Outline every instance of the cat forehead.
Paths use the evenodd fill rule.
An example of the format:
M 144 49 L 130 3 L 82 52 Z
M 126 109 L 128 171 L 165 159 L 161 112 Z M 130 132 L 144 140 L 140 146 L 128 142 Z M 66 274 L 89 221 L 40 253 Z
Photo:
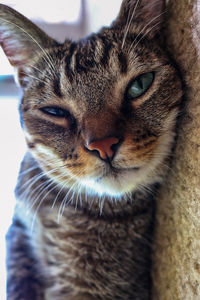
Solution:
M 105 96 L 111 100 L 115 92 L 124 91 L 129 81 L 143 73 L 149 72 L 163 64 L 166 58 L 155 42 L 147 39 L 137 40 L 137 34 L 127 35 L 125 42 L 123 43 L 124 33 L 110 30 L 104 30 L 98 34 L 93 34 L 87 39 L 76 42 L 67 41 L 63 44 L 52 49 L 49 54 L 52 63 L 47 63 L 48 59 L 44 57 L 39 59 L 38 64 L 34 70 L 34 77 L 40 76 L 39 81 L 32 80 L 33 85 L 29 85 L 29 91 L 35 93 L 35 86 L 38 94 L 41 93 L 41 102 L 52 99 L 56 96 L 63 102 L 64 98 L 68 99 L 87 100 L 86 102 L 95 104 L 95 101 L 101 101 Z M 37 72 L 37 69 L 42 67 L 45 72 Z
M 86 83 L 92 79 L 95 84 L 99 81 L 99 77 L 108 81 L 116 80 L 116 77 L 123 76 L 130 72 L 135 71 L 140 68 L 145 66 L 147 70 L 153 65 L 162 63 L 164 56 L 159 46 L 155 46 L 155 41 L 148 40 L 140 37 L 136 34 L 127 35 L 124 40 L 124 33 L 114 30 L 105 30 L 99 34 L 95 34 L 84 40 L 77 42 L 66 42 L 63 47 L 62 65 L 67 78 L 72 83 L 75 78 L 76 84 L 83 79 Z
M 84 40 L 77 42 L 71 42 L 73 43 L 66 42 L 65 57 L 66 62 L 68 67 L 73 66 L 77 71 L 82 68 L 82 71 L 93 69 L 100 66 L 106 68 L 119 65 L 119 66 L 124 73 L 127 69 L 127 59 L 130 59 L 138 61 L 143 60 L 147 60 L 152 56 L 153 52 L 157 52 L 154 46 L 155 40 L 154 42 L 137 34 L 126 35 L 126 37 L 123 32 L 108 29 L 103 31 L 103 33 L 95 34 Z

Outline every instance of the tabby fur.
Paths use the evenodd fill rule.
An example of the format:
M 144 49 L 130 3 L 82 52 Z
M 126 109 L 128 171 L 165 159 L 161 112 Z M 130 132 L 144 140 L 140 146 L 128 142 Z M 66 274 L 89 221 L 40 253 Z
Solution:
M 10 62 L 16 68 L 18 80 L 23 90 L 23 97 L 20 103 L 21 122 L 27 143 L 28 151 L 22 163 L 16 190 L 17 202 L 12 224 L 7 236 L 7 265 L 8 273 L 7 300 L 115 300 L 142 300 L 151 299 L 151 246 L 153 238 L 155 207 L 155 195 L 167 172 L 175 135 L 175 126 L 182 95 L 182 83 L 177 69 L 165 50 L 162 32 L 164 17 L 164 1 L 152 0 L 124 0 L 117 18 L 109 28 L 104 28 L 98 33 L 76 42 L 67 40 L 62 44 L 52 39 L 27 19 L 9 7 L 0 4 L 0 43 Z M 154 72 L 154 81 L 150 88 L 141 96 L 134 100 L 126 99 L 127 89 L 134 78 L 148 72 Z M 108 149 L 115 155 L 106 158 L 102 157 L 100 151 L 89 148 L 91 144 L 115 138 L 116 142 Z M 59 108 L 65 115 L 60 117 L 45 112 L 43 108 Z

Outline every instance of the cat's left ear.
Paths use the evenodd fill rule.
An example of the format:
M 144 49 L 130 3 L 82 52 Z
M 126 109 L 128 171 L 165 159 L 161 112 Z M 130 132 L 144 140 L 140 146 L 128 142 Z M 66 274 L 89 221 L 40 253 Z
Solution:
M 118 17 L 113 23 L 113 27 L 119 27 L 127 31 L 127 28 L 131 34 L 132 26 L 138 27 L 142 34 L 148 35 L 152 37 L 158 33 L 162 26 L 164 18 L 165 6 L 165 0 L 123 0 Z

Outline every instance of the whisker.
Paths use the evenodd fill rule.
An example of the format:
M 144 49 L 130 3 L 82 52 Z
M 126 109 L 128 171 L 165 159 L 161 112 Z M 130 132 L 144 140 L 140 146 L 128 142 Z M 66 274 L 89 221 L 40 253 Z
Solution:
M 169 172 L 173 174 L 173 176 L 176 176 L 176 174 L 173 168 L 169 165 L 162 162 L 160 162 L 160 166 L 161 165 L 168 170 L 166 171 Z
M 80 189 L 80 185 L 79 184 L 79 189 L 76 193 L 75 207 L 75 212 L 77 210 L 78 206 L 78 202 Z
M 25 182 L 19 187 L 19 191 L 23 190 L 23 189 L 31 183 L 30 187 L 29 185 L 29 189 L 30 189 L 32 185 L 36 182 L 37 182 L 37 180 L 41 179 L 41 178 L 46 176 L 46 175 L 43 171 L 41 172 L 38 174 L 37 174 L 34 176 L 28 179 L 29 180 Z M 24 191 L 23 192 L 23 193 L 20 194 L 23 195 Z
M 79 190 L 80 192 L 79 200 L 80 204 L 81 207 L 83 203 L 82 200 L 82 194 L 80 190 L 81 189 L 82 189 L 81 185 Z
M 42 79 L 39 78 L 27 73 L 22 73 L 22 74 L 27 76 L 28 77 L 33 79 L 39 82 L 45 83 L 46 85 L 46 82 Z
M 88 203 L 88 192 L 86 187 L 84 185 L 84 190 L 85 202 Z
M 24 176 L 26 174 L 34 170 L 37 170 L 38 168 L 38 166 L 35 166 L 31 167 L 23 171 L 20 171 L 18 175 L 18 177 Z
M 138 41 L 136 44 L 134 44 L 137 39 L 142 32 L 145 31 L 146 28 L 153 22 L 158 18 L 165 13 L 167 12 L 165 11 L 161 13 L 152 19 L 147 23 L 137 35 L 132 43 L 129 48 L 128 53 L 129 54 L 131 50 L 132 52 L 132 47 L 134 46 L 133 50 L 135 49 L 138 44 L 146 35 L 150 33 L 150 31 L 159 24 L 162 22 L 160 21 L 158 22 L 148 30 L 145 33 Z
M 71 180 L 72 182 L 73 177 L 72 175 L 72 179 L 71 177 L 67 182 L 66 181 L 65 179 L 65 184 L 62 184 L 62 185 L 56 196 L 56 198 L 55 198 L 53 203 L 51 209 L 53 209 L 59 196 L 65 187 L 66 189 L 67 187 L 66 183 L 68 183 L 69 184 Z M 59 179 L 62 179 L 63 178 L 63 174 L 60 174 L 62 175 L 56 177 L 57 181 Z M 60 183 L 58 183 L 57 182 L 56 187 L 60 186 Z M 75 181 L 72 186 L 76 183 Z M 72 188 L 71 186 L 70 189 Z M 69 192 L 68 190 L 68 192 L 67 195 Z M 62 206 L 62 203 L 61 204 Z
M 135 14 L 135 12 L 137 8 L 138 4 L 140 0 L 137 0 L 137 1 L 133 9 L 133 11 L 129 21 L 128 22 L 129 17 L 128 15 L 127 22 L 128 23 L 127 26 L 122 42 L 121 50 L 122 49 L 123 49 L 127 35 L 129 31 L 133 18 Z
M 3 18 L 0 18 L 0 19 L 9 24 L 16 26 L 18 28 L 28 36 L 31 40 L 35 42 L 35 43 L 42 52 L 43 52 L 44 56 L 44 60 L 45 60 L 47 64 L 53 72 L 54 75 L 55 73 L 55 68 L 53 64 L 53 59 L 51 62 L 51 58 L 50 56 L 47 52 L 39 43 L 34 37 L 21 27 L 15 23 L 14 23 Z
M 40 185 L 38 186 L 36 190 L 39 189 L 41 190 L 37 195 L 33 202 L 31 204 L 29 208 L 28 209 L 29 213 L 30 212 L 37 202 L 40 197 L 44 192 L 47 188 L 53 184 L 55 183 L 50 179 Z M 29 198 L 29 203 L 31 199 L 32 201 L 32 194 Z M 42 191 L 41 189 L 42 187 Z
M 53 210 L 53 208 L 54 208 L 58 198 L 59 198 L 59 196 L 65 187 L 64 185 L 63 185 L 58 192 L 51 207 L 51 210 Z M 59 183 L 58 182 L 57 186 L 61 185 Z
M 131 44 L 133 45 L 129 48 L 129 54 L 130 52 L 130 51 L 134 51 L 137 46 L 144 37 L 150 33 L 150 31 L 152 31 L 154 27 L 155 27 L 160 23 L 162 22 L 158 22 L 148 30 L 138 41 L 135 45 Z M 132 48 L 131 50 L 132 46 L 134 46 L 133 49 Z M 136 38 L 135 39 L 136 41 Z
M 25 205 L 27 206 L 27 210 L 28 208 L 29 203 L 32 199 L 32 197 L 37 191 L 38 190 L 42 188 L 46 185 L 47 181 L 45 179 L 45 182 L 43 182 L 38 185 L 33 189 L 29 188 L 30 189 L 26 189 L 25 193 L 23 193 L 23 197 L 26 198 L 27 196 L 27 199 L 25 199 Z M 29 193 L 30 191 L 30 195 Z
M 56 188 L 57 188 L 57 185 L 54 185 L 54 183 L 52 180 L 45 188 L 46 189 L 42 191 L 34 201 L 33 206 L 32 204 L 32 208 L 37 202 L 39 198 L 45 191 L 46 190 L 53 184 L 54 186 L 43 196 L 38 205 L 35 211 L 32 219 L 31 232 L 33 231 L 33 228 L 37 214 L 42 204 L 46 198 L 49 194 L 50 193 Z
M 105 194 L 100 200 L 99 198 L 100 212 L 100 217 L 102 215 L 103 211 L 104 204 L 105 198 Z
M 45 172 L 42 170 L 42 172 L 41 172 L 30 178 L 30 179 L 20 186 L 19 191 L 25 188 L 31 183 L 31 186 L 30 184 L 29 189 L 40 179 L 47 176 L 52 173 L 56 171 L 56 170 L 60 168 L 56 168 Z M 24 193 L 20 194 L 23 195 L 23 194 Z
M 154 193 L 153 189 L 151 187 L 140 183 L 139 185 L 138 183 L 138 188 L 142 191 L 149 194 L 153 195 Z
M 37 67 L 30 64 L 27 66 L 30 67 L 33 69 L 34 69 L 42 74 L 42 76 L 46 77 L 47 79 L 51 80 L 51 79 L 46 73 L 44 76 L 44 71 L 42 71 L 38 68 Z
M 42 188 L 47 184 L 45 183 L 51 180 L 53 181 L 53 179 L 49 178 L 48 175 L 52 173 L 59 168 L 55 168 L 51 170 L 45 173 L 46 172 L 41 172 L 40 174 L 33 177 L 34 178 L 29 179 L 29 182 L 26 182 L 26 184 L 29 183 L 27 184 L 31 183 L 23 192 L 23 193 L 19 196 L 24 198 L 28 197 L 25 202 L 27 206 L 28 204 L 28 203 L 34 194 L 37 190 Z M 48 179 L 38 185 L 33 189 L 32 189 L 34 185 L 35 184 L 43 178 L 43 177 L 47 177 L 45 178 Z M 63 175 L 59 175 L 61 176 L 57 176 L 57 180 L 59 178 L 62 178 Z M 30 195 L 27 194 L 30 192 Z M 57 185 L 56 182 L 55 184 Z M 70 180 L 69 181 L 70 183 Z
M 64 212 L 64 209 L 68 200 L 69 203 L 73 197 L 75 193 L 75 190 L 74 190 L 72 195 L 70 199 L 68 199 L 68 196 L 71 192 L 74 187 L 77 183 L 76 181 L 70 188 L 65 196 L 62 201 L 59 209 L 58 214 L 57 223 L 59 224 L 61 219 Z
M 48 180 L 36 187 L 32 192 L 29 198 L 30 199 L 32 198 L 32 194 L 34 194 L 37 189 L 41 190 L 41 188 L 45 188 L 40 192 L 39 192 L 33 202 L 29 208 L 29 212 L 33 208 L 38 201 L 40 199 L 40 202 L 34 214 L 34 218 L 33 218 L 34 220 L 36 216 L 42 203 L 43 203 L 47 196 L 61 184 L 59 183 L 54 183 L 56 182 L 52 179 L 48 179 Z M 58 192 L 56 197 L 51 208 L 52 209 L 55 204 L 58 197 L 61 192 L 65 186 L 62 186 L 59 192 Z M 57 180 L 63 177 L 62 173 L 61 175 L 56 177 Z M 47 191 L 47 192 L 43 197 L 41 200 L 40 198 L 44 192 Z M 53 185 L 53 186 L 49 191 L 48 189 Z

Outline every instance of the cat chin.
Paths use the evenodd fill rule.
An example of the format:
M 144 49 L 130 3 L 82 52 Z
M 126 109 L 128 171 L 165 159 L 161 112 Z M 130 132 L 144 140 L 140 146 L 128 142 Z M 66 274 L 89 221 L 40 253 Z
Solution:
M 90 195 L 96 194 L 101 197 L 107 196 L 113 198 L 121 198 L 126 195 L 135 191 L 144 186 L 144 179 L 142 175 L 135 171 L 125 171 L 113 176 L 112 174 L 104 176 L 95 180 L 96 179 L 86 179 L 82 180 L 82 184 Z

